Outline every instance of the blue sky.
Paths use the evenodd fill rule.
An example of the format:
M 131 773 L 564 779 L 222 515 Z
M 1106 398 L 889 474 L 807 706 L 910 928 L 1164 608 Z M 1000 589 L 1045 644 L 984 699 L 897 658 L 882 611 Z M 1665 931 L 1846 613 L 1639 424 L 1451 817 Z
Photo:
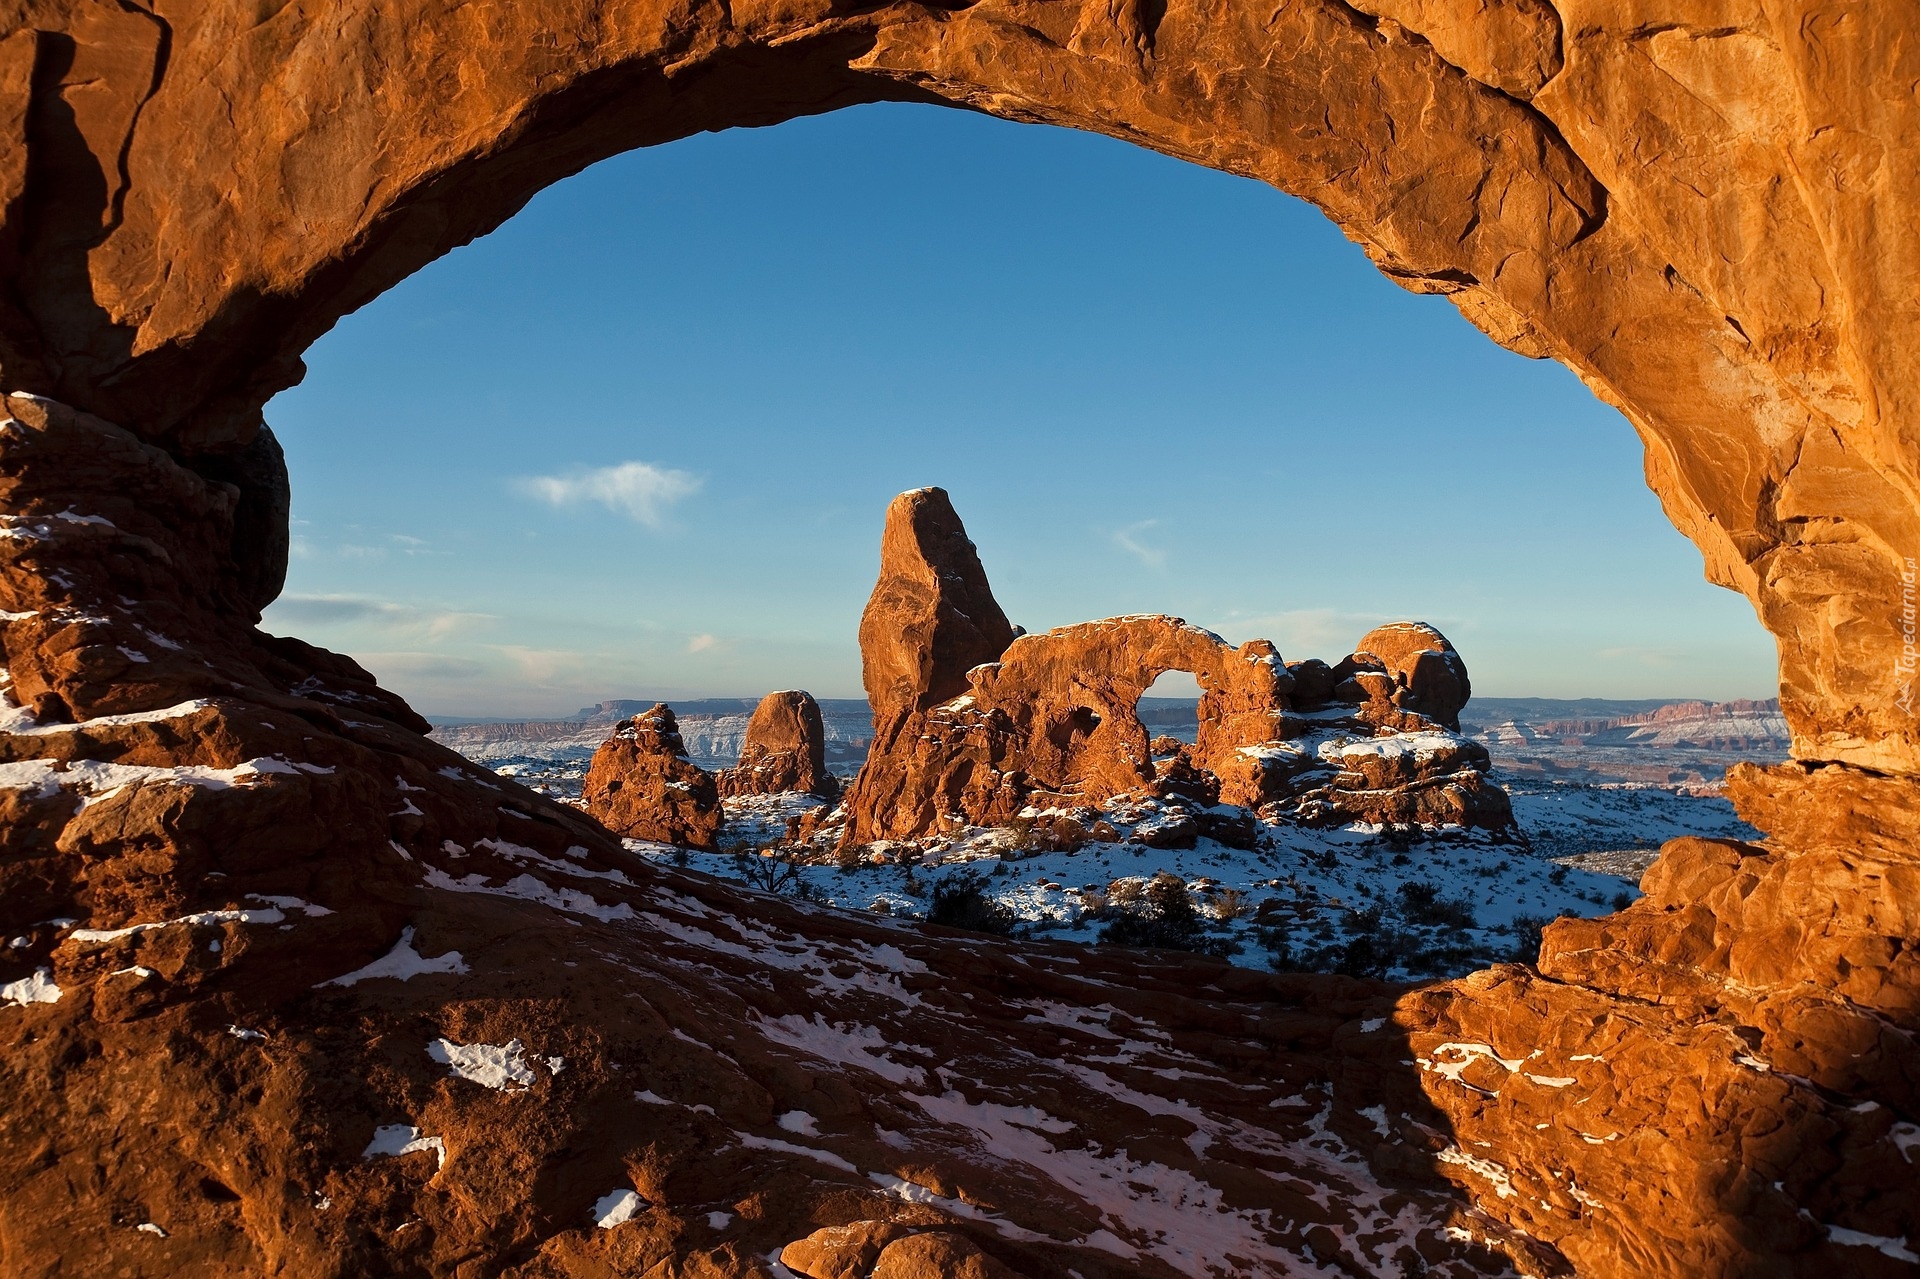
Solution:
M 1634 432 L 1563 368 L 1500 350 L 1440 299 L 1399 291 L 1317 211 L 1274 190 L 1101 138 L 930 107 L 890 105 L 688 140 L 615 158 L 546 192 L 496 233 L 442 259 L 342 323 L 308 353 L 309 376 L 267 407 L 293 470 L 295 549 L 286 593 L 264 624 L 353 655 L 430 715 L 548 715 L 610 697 L 748 696 L 783 687 L 858 696 L 857 617 L 875 576 L 883 508 L 896 491 L 936 483 L 952 493 L 1010 618 L 1032 630 L 1128 612 L 1171 611 L 1237 640 L 1271 637 L 1287 657 L 1340 657 L 1371 624 L 1401 616 L 1433 621 L 1462 649 L 1480 695 L 1732 698 L 1774 693 L 1774 648 L 1743 599 L 1703 581 L 1699 554 L 1665 520 L 1644 481 Z

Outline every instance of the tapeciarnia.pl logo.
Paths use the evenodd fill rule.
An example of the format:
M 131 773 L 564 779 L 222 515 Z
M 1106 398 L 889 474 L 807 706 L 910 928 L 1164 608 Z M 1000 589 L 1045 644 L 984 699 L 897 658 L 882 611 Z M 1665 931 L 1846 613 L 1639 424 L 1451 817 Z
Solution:
M 1911 716 L 1916 713 L 1915 696 L 1916 669 L 1920 667 L 1920 646 L 1917 642 L 1916 591 L 1917 572 L 1915 558 L 1907 557 L 1901 579 L 1900 637 L 1902 646 L 1896 660 L 1895 675 L 1899 688 L 1896 703 Z

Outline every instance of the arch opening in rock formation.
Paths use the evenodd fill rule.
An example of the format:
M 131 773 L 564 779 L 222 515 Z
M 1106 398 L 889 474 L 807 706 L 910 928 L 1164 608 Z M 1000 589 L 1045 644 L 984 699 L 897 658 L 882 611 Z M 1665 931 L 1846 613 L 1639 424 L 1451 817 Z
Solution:
M 1913 1030 L 1920 1022 L 1913 817 L 1920 748 L 1903 611 L 1920 537 L 1920 380 L 1910 282 L 1920 274 L 1913 11 L 1805 2 L 1738 14 L 1390 4 L 1120 6 L 1001 0 L 962 6 L 445 7 L 116 9 L 45 0 L 0 29 L 0 353 L 7 854 L 6 1086 L 6 1257 L 67 1269 L 376 1271 L 397 1251 L 428 1272 L 536 1256 L 544 1267 L 765 1269 L 759 1258 L 828 1213 L 913 1199 L 919 1243 L 1043 1272 L 1117 1273 L 1180 1273 L 1187 1238 L 1220 1271 L 1251 1254 L 1275 1269 L 1349 1249 L 1352 1270 L 1429 1256 L 1463 1271 L 1487 1238 L 1536 1274 L 1860 1273 L 1910 1262 L 1920 1235 Z M 316 335 L 392 282 L 505 218 L 539 188 L 621 148 L 881 99 L 931 101 L 1094 130 L 1262 180 L 1315 201 L 1405 286 L 1445 294 L 1497 342 L 1571 366 L 1641 434 L 1650 481 L 1717 581 L 1744 592 L 1778 641 L 1796 764 L 1735 772 L 1729 789 L 1772 842 L 1676 841 L 1631 910 L 1549 928 L 1540 960 L 1409 993 L 1076 955 L 1070 973 L 756 900 L 646 868 L 591 823 L 483 775 L 420 737 L 421 721 L 350 661 L 252 629 L 277 580 L 285 481 L 258 415 Z M 1201 1117 L 1154 1148 L 1222 1211 L 1201 1238 L 1149 1195 L 1106 1218 L 1022 1120 L 1037 1094 L 1084 1129 L 1124 1142 L 1114 1109 Z M 1099 1039 L 1069 1008 L 1109 1005 L 1138 1027 L 1140 1071 L 1096 1083 L 1049 1066 L 1034 1027 Z M 1008 646 L 1004 618 L 934 618 L 938 644 Z M 742 961 L 723 915 L 784 946 L 782 967 Z M 960 695 L 888 668 L 903 716 Z M 887 1100 L 888 1133 L 921 1152 L 910 1165 L 864 1115 L 853 1081 Z M 982 1141 L 1016 1142 L 1036 1163 L 996 1183 Z M 1462 1186 L 1477 1211 L 1450 1221 L 1435 1171 Z M 595 1206 L 612 1186 L 627 1212 L 665 1212 L 632 1229 Z M 186 1193 L 209 1175 L 248 1209 Z M 1357 1150 L 1416 1186 L 1383 1188 Z M 965 1061 L 973 1094 L 935 1085 Z M 1080 1171 L 1117 1188 L 1134 1164 Z M 1220 1086 L 1180 1093 L 1195 1062 Z

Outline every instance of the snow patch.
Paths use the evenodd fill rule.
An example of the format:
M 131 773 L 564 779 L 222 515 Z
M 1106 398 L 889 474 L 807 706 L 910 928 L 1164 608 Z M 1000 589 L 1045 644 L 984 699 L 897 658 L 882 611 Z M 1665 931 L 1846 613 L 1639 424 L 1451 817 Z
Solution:
M 427 1045 L 426 1053 L 435 1061 L 449 1066 L 451 1076 L 465 1079 L 496 1091 L 509 1092 L 524 1091 L 535 1082 L 535 1076 L 526 1062 L 524 1045 L 517 1037 L 504 1045 L 476 1044 L 462 1045 L 439 1037 Z
M 0 1005 L 23 1007 L 32 1004 L 53 1004 L 62 997 L 63 991 L 52 979 L 51 969 L 41 968 L 28 976 L 0 986 Z
M 318 984 L 317 988 L 332 986 L 349 987 L 367 979 L 388 978 L 405 981 L 419 975 L 442 974 L 465 975 L 471 970 L 456 949 L 431 958 L 424 957 L 413 947 L 414 927 L 406 926 L 393 948 L 384 956 L 355 971 Z
M 611 1229 L 632 1219 L 649 1205 L 634 1189 L 615 1189 L 596 1201 L 591 1211 L 596 1225 L 599 1229 Z
M 428 886 L 448 891 L 509 897 L 530 901 L 570 914 L 584 915 L 605 922 L 627 921 L 635 918 L 635 913 L 625 901 L 607 906 L 583 891 L 553 887 L 529 874 L 521 875 L 500 885 L 488 884 L 484 875 L 477 873 L 458 880 L 436 867 L 428 867 L 424 881 Z
M 752 1149 L 797 1155 L 812 1159 L 857 1176 L 860 1172 L 854 1165 L 842 1157 L 830 1151 L 750 1134 L 735 1133 L 736 1138 L 742 1146 Z
M 1920 1255 L 1909 1249 L 1907 1239 L 1900 1237 L 1881 1237 L 1835 1226 L 1825 1226 L 1828 1240 L 1838 1245 L 1872 1248 L 1895 1260 L 1913 1264 L 1920 1264 Z
M 375 1131 L 372 1140 L 363 1153 L 363 1159 L 370 1160 L 376 1157 L 395 1157 L 431 1150 L 437 1154 L 438 1161 L 436 1167 L 443 1167 L 448 1157 L 443 1137 L 424 1137 L 415 1126 L 401 1124 L 380 1126 Z

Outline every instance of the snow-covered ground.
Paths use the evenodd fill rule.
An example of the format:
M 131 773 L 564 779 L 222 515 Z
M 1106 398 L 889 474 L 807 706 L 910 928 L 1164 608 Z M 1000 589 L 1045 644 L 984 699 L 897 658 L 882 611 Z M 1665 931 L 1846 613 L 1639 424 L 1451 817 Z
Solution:
M 1503 776 L 1497 770 L 1493 777 L 1509 792 L 1516 820 L 1537 855 L 1555 859 L 1607 860 L 1616 865 L 1643 868 L 1664 841 L 1686 835 L 1757 841 L 1762 834 L 1738 818 L 1730 802 L 1720 795 L 1688 794 L 1677 788 L 1635 783 L 1585 784 Z
M 907 917 L 925 918 L 937 885 L 963 876 L 1010 911 L 1024 935 L 1070 941 L 1096 942 L 1117 906 L 1141 895 L 1156 874 L 1178 876 L 1206 925 L 1204 939 L 1236 948 L 1232 962 L 1262 968 L 1349 971 L 1401 978 L 1453 975 L 1536 948 L 1539 924 L 1563 913 L 1597 915 L 1629 902 L 1638 892 L 1628 879 L 1565 867 L 1479 834 L 1459 834 L 1399 844 L 1365 829 L 1326 831 L 1263 826 L 1256 849 L 1235 849 L 1203 837 L 1191 849 L 1157 849 L 1134 843 L 1094 842 L 1070 853 L 1021 850 L 1016 833 L 1005 829 L 970 829 L 914 861 L 854 862 L 792 866 L 789 873 L 822 903 Z M 706 854 L 628 840 L 631 850 L 727 878 L 764 884 L 775 860 L 752 853 Z
M 975 829 L 916 848 L 882 846 L 879 853 L 810 865 L 760 853 L 783 839 L 790 821 L 821 801 L 801 795 L 729 799 L 721 853 L 700 853 L 629 840 L 632 850 L 726 879 L 804 893 L 825 904 L 924 919 L 940 885 L 965 878 L 1006 911 L 1019 934 L 1090 943 L 1160 875 L 1178 876 L 1204 925 L 1194 942 L 1230 951 L 1233 963 L 1263 968 L 1343 971 L 1408 979 L 1457 975 L 1500 959 L 1534 957 L 1540 924 L 1562 914 L 1594 916 L 1619 908 L 1638 896 L 1637 878 L 1663 841 L 1682 835 L 1758 838 L 1723 798 L 1640 784 L 1584 784 L 1500 776 L 1512 798 L 1520 840 L 1451 829 L 1412 839 L 1363 827 L 1320 831 L 1289 824 L 1259 824 L 1254 848 L 1236 849 L 1205 837 L 1188 849 L 1154 849 L 1126 838 L 1152 812 L 1109 813 L 1121 838 L 1065 852 L 1030 850 L 1013 829 Z M 497 764 L 495 771 L 562 800 L 578 801 L 584 769 L 582 760 L 523 757 Z

